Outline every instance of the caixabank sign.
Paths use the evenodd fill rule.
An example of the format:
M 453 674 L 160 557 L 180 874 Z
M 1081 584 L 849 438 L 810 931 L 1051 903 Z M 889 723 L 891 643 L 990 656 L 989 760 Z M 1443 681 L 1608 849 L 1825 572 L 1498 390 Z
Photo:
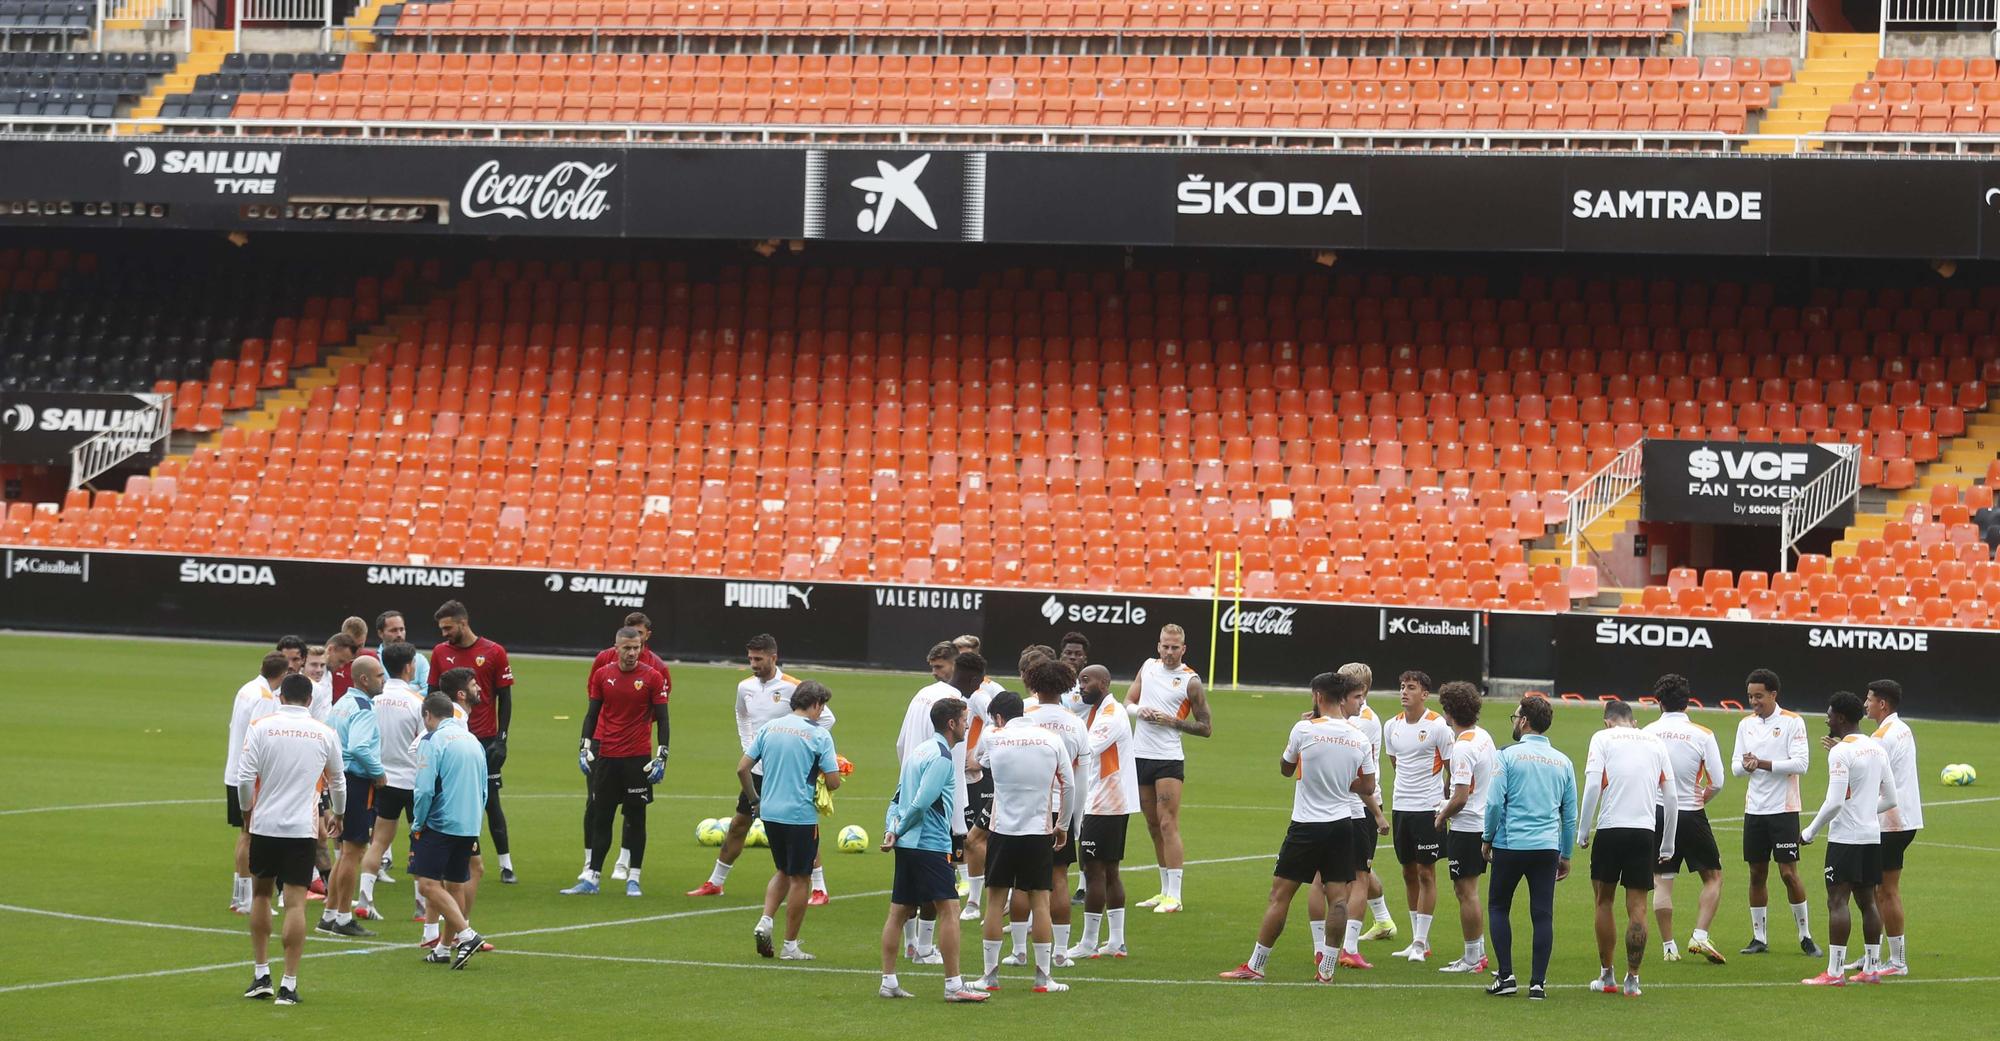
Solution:
M 193 143 L 23 139 L 0 142 L 0 225 L 380 230 L 408 234 L 1052 244 L 1205 245 L 1479 251 L 1550 251 L 1941 259 L 2000 256 L 2000 168 L 1971 158 L 1675 156 L 1158 148 L 914 149 L 905 146 L 373 141 L 277 142 L 216 136 Z
M 1852 447 L 1805 444 L 1724 442 L 1647 439 L 1642 448 L 1642 510 L 1645 520 L 1735 525 L 1779 526 L 1783 507 L 1836 464 Z M 1844 526 L 1852 521 L 1855 506 L 1851 499 L 1821 522 L 1821 527 Z

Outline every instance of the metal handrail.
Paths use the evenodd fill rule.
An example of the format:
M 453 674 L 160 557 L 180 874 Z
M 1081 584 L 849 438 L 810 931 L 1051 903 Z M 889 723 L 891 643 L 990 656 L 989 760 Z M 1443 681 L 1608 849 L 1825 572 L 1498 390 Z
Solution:
M 1602 468 L 1565 496 L 1567 536 L 1570 544 L 1570 567 L 1581 565 L 1585 531 L 1641 486 L 1643 474 L 1642 460 L 1644 439 L 1620 452 Z
M 1233 127 L 1053 126 L 973 123 L 953 124 L 669 123 L 392 121 L 269 119 L 107 118 L 0 115 L 0 139 L 158 138 L 163 128 L 199 132 L 212 141 L 218 131 L 265 142 L 270 138 L 245 132 L 337 132 L 336 136 L 396 141 L 443 132 L 465 139 L 497 141 L 542 133 L 544 140 L 575 141 L 570 135 L 582 134 L 599 143 L 642 143 L 676 135 L 694 135 L 706 144 L 790 144 L 819 140 L 934 145 L 945 139 L 1023 146 L 1115 146 L 1141 139 L 1140 147 L 1212 148 L 1279 147 L 1282 142 L 1307 141 L 1330 148 L 1371 148 L 1387 142 L 1421 142 L 1505 149 L 1507 141 L 1585 145 L 1626 145 L 1637 151 L 1658 151 L 1675 144 L 1698 143 L 1732 154 L 1755 142 L 1781 142 L 1795 155 L 1818 156 L 1813 146 L 1832 143 L 1924 145 L 1924 158 L 1972 153 L 1971 148 L 2000 146 L 2000 135 L 1774 134 L 1732 135 L 1714 132 L 1545 131 L 1488 128 L 1460 130 L 1378 130 Z M 715 135 L 728 135 L 730 142 L 714 141 Z M 47 128 L 22 134 L 20 127 Z
M 128 459 L 150 449 L 153 444 L 170 436 L 172 429 L 173 399 L 171 395 L 147 394 L 137 396 L 152 399 L 138 414 L 141 420 L 123 429 L 102 431 L 72 447 L 69 489 L 75 490 Z
M 1860 489 L 1859 465 L 1860 457 L 1858 446 L 1847 444 L 1824 445 L 1839 456 L 1834 465 L 1801 488 L 1797 495 L 1785 501 L 1780 508 L 1780 571 L 1790 571 L 1795 560 L 1797 544 L 1828 517 L 1858 496 Z

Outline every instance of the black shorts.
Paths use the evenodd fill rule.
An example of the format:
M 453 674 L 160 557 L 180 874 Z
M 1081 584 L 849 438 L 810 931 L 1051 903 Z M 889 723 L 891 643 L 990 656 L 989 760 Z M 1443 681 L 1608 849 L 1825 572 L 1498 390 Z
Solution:
M 918 907 L 958 899 L 955 876 L 948 853 L 898 847 L 893 850 L 894 862 L 891 898 L 893 904 Z
M 1354 837 L 1355 859 L 1354 866 L 1357 873 L 1372 871 L 1372 863 L 1376 856 L 1379 846 L 1380 833 L 1373 818 L 1368 815 L 1355 819 L 1353 829 Z
M 1084 863 L 1117 863 L 1123 861 L 1130 815 L 1116 815 L 1086 815 L 1077 845 L 1078 859 Z
M 753 808 L 748 798 L 739 790 L 736 803 L 735 814 L 750 818 L 754 813 Z M 758 773 L 753 773 L 751 779 L 753 787 L 760 797 L 763 784 L 763 776 Z
M 1658 862 L 1659 836 L 1654 830 L 1639 828 L 1609 828 L 1597 830 L 1591 845 L 1590 875 L 1593 882 L 1616 884 L 1628 889 L 1649 891 L 1653 889 L 1655 868 Z
M 1435 825 L 1435 811 L 1397 811 L 1392 812 L 1392 837 L 1396 855 L 1401 864 L 1432 864 L 1444 857 L 1443 840 Z
M 1881 836 L 1882 860 L 1882 870 L 1887 871 L 1899 871 L 1903 869 L 1906 851 L 1918 835 L 1917 829 L 1903 831 L 1884 831 Z
M 414 795 L 412 790 L 392 787 L 384 785 L 377 789 L 374 795 L 374 810 L 378 820 L 396 821 L 399 817 L 413 822 Z
M 622 757 L 598 757 L 591 768 L 591 801 L 608 800 L 628 807 L 649 805 L 654 799 L 653 786 L 646 777 L 646 767 L 651 758 L 647 756 L 626 756 Z
M 1483 835 L 1479 832 L 1447 831 L 1446 846 L 1449 877 L 1453 880 L 1478 877 L 1486 872 L 1487 864 L 1482 852 Z
M 1682 808 L 1678 813 L 1677 822 L 1675 852 L 1656 872 L 1662 875 L 1677 875 L 1684 867 L 1690 871 L 1719 870 L 1722 866 L 1718 846 L 1711 826 L 1704 809 L 1687 810 Z
M 240 829 L 245 825 L 240 803 L 239 789 L 233 785 L 226 785 L 226 807 L 227 821 L 232 828 Z
M 412 875 L 447 883 L 464 883 L 470 879 L 470 860 L 477 855 L 478 836 L 453 836 L 430 830 L 421 833 L 412 845 L 409 870 Z
M 811 875 L 814 861 L 818 858 L 818 826 L 814 824 L 788 824 L 766 820 L 764 824 L 768 842 L 776 870 L 781 874 L 794 877 Z
M 1745 862 L 1759 864 L 1774 861 L 1781 864 L 1798 863 L 1801 834 L 1797 812 L 1746 815 L 1744 819 L 1743 852 Z
M 1051 889 L 1054 864 L 1053 835 L 1007 835 L 995 833 L 988 838 L 985 877 L 988 891 L 1015 889 L 1025 891 L 1047 891 Z
M 375 817 L 373 798 L 375 791 L 372 779 L 348 773 L 345 778 L 347 797 L 342 819 L 342 828 L 339 838 L 341 842 L 367 846 L 371 838 Z
M 990 830 L 994 794 L 994 784 L 991 772 L 986 772 L 979 781 L 968 785 L 966 815 L 967 829 Z
M 1880 885 L 1884 868 L 1883 846 L 1879 843 L 1847 844 L 1830 842 L 1826 849 L 1825 879 L 1828 884 L 1842 883 L 1862 887 Z
M 1302 884 L 1311 884 L 1316 875 L 1325 883 L 1351 883 L 1355 876 L 1353 861 L 1354 841 L 1351 833 L 1355 823 L 1352 819 L 1327 822 L 1292 822 L 1281 847 L 1273 873 L 1279 877 Z
M 1173 760 L 1138 758 L 1135 761 L 1138 785 L 1143 788 L 1153 786 L 1159 779 L 1170 779 L 1185 782 L 1185 760 Z
M 249 868 L 252 877 L 260 879 L 275 879 L 280 885 L 305 887 L 311 883 L 319 840 L 305 837 L 272 837 L 252 833 L 250 837 Z

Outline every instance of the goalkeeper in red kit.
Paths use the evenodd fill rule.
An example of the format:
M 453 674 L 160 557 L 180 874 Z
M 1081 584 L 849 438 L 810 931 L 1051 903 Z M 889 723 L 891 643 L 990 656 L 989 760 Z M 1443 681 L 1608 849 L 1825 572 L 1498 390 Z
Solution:
M 640 877 L 646 843 L 645 814 L 653 796 L 653 788 L 663 777 L 669 742 L 668 692 L 666 679 L 655 669 L 640 662 L 644 638 L 638 629 L 626 626 L 616 634 L 617 661 L 595 671 L 590 682 L 589 705 L 582 727 L 579 763 L 590 778 L 588 837 L 593 855 L 587 875 L 562 893 L 566 895 L 591 895 L 599 892 L 599 876 L 612 843 L 612 817 L 623 807 L 631 856 L 626 895 L 641 896 Z M 657 730 L 657 746 L 647 741 L 648 722 Z

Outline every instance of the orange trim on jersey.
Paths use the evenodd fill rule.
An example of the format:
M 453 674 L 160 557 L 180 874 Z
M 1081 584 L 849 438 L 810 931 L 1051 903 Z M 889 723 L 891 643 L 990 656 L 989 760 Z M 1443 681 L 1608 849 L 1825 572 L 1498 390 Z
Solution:
M 1435 775 L 1441 773 L 1446 769 L 1448 762 L 1439 751 L 1434 749 L 1433 754 L 1433 762 L 1430 774 Z
M 980 715 L 974 714 L 969 727 L 966 742 L 968 760 L 975 750 L 983 731 L 983 719 Z
M 1099 779 L 1109 778 L 1117 774 L 1120 764 L 1116 745 L 1112 745 L 1100 754 L 1100 766 Z
M 1185 719 L 1189 718 L 1191 711 L 1191 701 L 1184 700 L 1176 712 L 1176 718 L 1181 719 Z
M 1698 770 L 1695 780 L 1698 787 L 1705 788 L 1710 787 L 1709 782 L 1711 778 L 1707 770 L 1705 760 Z
M 1462 742 L 1472 741 L 1476 740 L 1476 736 L 1473 731 L 1469 730 L 1458 735 L 1456 740 Z

